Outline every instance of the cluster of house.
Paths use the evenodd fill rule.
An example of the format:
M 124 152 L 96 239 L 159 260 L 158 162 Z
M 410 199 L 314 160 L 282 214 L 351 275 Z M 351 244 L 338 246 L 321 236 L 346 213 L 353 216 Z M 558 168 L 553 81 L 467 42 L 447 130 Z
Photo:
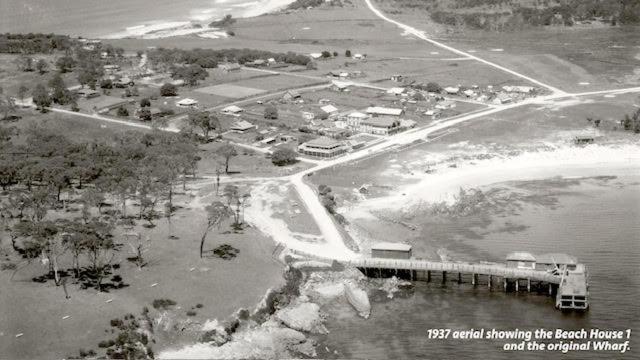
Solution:
M 267 59 L 258 59 L 251 61 L 245 63 L 244 65 L 248 67 L 267 67 L 274 68 L 285 67 L 289 66 L 286 63 L 277 61 L 275 58 L 269 58 Z

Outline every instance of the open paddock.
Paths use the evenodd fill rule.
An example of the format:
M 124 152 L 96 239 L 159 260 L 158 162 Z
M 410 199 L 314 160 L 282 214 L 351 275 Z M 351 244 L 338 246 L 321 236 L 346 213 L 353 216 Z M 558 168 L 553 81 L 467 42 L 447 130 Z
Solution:
M 317 84 L 321 84 L 328 81 L 322 81 L 303 77 L 281 74 L 267 77 L 262 77 L 242 80 L 234 82 L 233 85 L 265 90 L 266 91 L 272 91 L 309 86 Z
M 205 94 L 231 98 L 238 99 L 260 94 L 265 92 L 265 90 L 248 87 L 244 86 L 240 86 L 235 84 L 222 84 L 218 85 L 214 85 L 195 89 L 194 91 Z

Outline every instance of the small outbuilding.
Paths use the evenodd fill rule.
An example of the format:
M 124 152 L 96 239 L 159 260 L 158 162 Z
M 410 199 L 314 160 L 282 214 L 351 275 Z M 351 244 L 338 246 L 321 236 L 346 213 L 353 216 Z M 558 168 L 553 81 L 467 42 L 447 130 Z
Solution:
M 230 130 L 239 133 L 243 133 L 247 132 L 256 128 L 256 126 L 248 121 L 242 120 L 233 124 L 230 128 Z
M 198 101 L 190 98 L 185 98 L 181 100 L 177 102 L 176 101 L 176 106 L 184 108 L 196 108 L 198 105 Z
M 232 115 L 236 115 L 242 112 L 243 110 L 243 109 L 235 105 L 231 105 L 221 109 L 222 113 Z
M 411 245 L 401 243 L 383 242 L 372 245 L 371 250 L 371 256 L 375 258 L 405 259 L 410 259 L 412 256 L 412 249 Z
M 506 264 L 508 268 L 530 269 L 534 269 L 536 265 L 536 257 L 532 254 L 528 252 L 512 252 L 506 256 Z

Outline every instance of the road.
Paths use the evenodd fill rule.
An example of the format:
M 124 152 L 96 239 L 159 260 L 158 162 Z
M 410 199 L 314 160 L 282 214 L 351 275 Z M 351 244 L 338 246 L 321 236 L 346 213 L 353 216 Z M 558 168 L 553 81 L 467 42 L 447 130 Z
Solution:
M 578 93 L 569 93 L 515 71 L 444 44 L 428 38 L 422 31 L 389 18 L 373 6 L 370 0 L 364 0 L 372 12 L 382 19 L 427 42 L 454 53 L 474 60 L 529 81 L 551 91 L 551 95 L 540 96 L 512 104 L 491 106 L 487 109 L 465 114 L 442 120 L 437 124 L 422 128 L 417 128 L 379 140 L 369 147 L 335 159 L 325 160 L 310 160 L 315 166 L 291 175 L 275 178 L 258 178 L 254 179 L 244 178 L 238 180 L 247 182 L 256 181 L 263 182 L 271 180 L 288 181 L 295 189 L 308 212 L 313 218 L 321 233 L 330 257 L 339 260 L 357 259 L 360 255 L 355 253 L 346 246 L 342 235 L 333 218 L 325 209 L 316 193 L 305 181 L 306 176 L 315 172 L 332 167 L 379 154 L 399 145 L 406 145 L 418 140 L 424 140 L 429 135 L 465 122 L 500 112 L 533 104 L 543 104 L 565 98 L 576 98 L 588 96 L 640 92 L 640 87 L 594 91 Z M 83 114 L 61 109 L 51 109 L 52 111 L 150 130 L 152 126 L 114 119 L 94 114 Z M 293 247 L 299 252 L 305 252 L 310 255 L 316 255 L 319 244 L 309 244 L 301 242 L 296 242 Z M 270 93 L 214 107 L 215 109 L 234 104 L 240 104 L 276 95 L 278 93 Z M 244 144 L 235 144 L 242 147 L 265 153 L 269 151 Z M 197 182 L 199 187 L 215 181 L 215 179 L 203 179 Z M 354 83 L 355 86 L 364 86 L 379 89 L 383 88 L 363 83 Z M 310 89 L 329 86 L 325 84 L 306 87 L 302 89 Z M 295 74 L 303 77 L 320 80 L 319 77 L 300 74 Z M 180 130 L 173 128 L 166 128 L 161 130 L 175 132 Z M 264 70 L 273 73 L 279 73 L 276 71 Z M 231 179 L 225 179 L 225 182 L 234 181 Z M 283 94 L 286 90 L 278 92 Z M 325 257 L 328 252 L 324 251 Z
M 430 43 L 436 46 L 447 50 L 456 54 L 464 56 L 475 60 L 500 70 L 511 74 L 548 89 L 555 94 L 565 94 L 567 93 L 557 88 L 532 78 L 526 75 L 489 61 L 478 57 L 469 53 L 452 47 L 429 38 L 425 35 L 424 31 L 421 31 L 415 28 L 392 19 L 384 15 L 381 11 L 374 7 L 371 0 L 364 0 L 367 5 L 372 12 L 381 19 L 397 26 L 406 32 L 415 36 L 420 39 Z

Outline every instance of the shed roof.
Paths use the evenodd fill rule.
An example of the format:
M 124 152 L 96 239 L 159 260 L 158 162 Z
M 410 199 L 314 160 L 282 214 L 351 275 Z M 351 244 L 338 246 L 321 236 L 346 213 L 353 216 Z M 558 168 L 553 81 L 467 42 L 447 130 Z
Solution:
M 243 109 L 235 105 L 231 105 L 222 109 L 223 112 L 235 113 L 242 112 L 243 110 Z
M 373 250 L 395 251 L 403 251 L 407 252 L 411 250 L 412 249 L 411 245 L 400 243 L 384 242 L 380 242 L 382 243 L 377 243 L 372 245 L 371 248 Z
M 321 107 L 321 110 L 327 113 L 331 113 L 339 111 L 338 110 L 335 106 L 331 105 L 326 105 Z
M 529 261 L 533 262 L 537 261 L 534 255 L 528 252 L 516 251 L 518 252 L 513 252 L 508 254 L 506 257 L 506 261 Z
M 198 103 L 198 101 L 190 98 L 186 98 L 177 102 L 176 104 L 181 105 L 193 105 Z
M 366 111 L 368 113 L 387 115 L 393 115 L 397 116 L 401 115 L 403 111 L 402 109 L 381 107 L 376 106 L 374 107 L 368 107 Z
M 247 130 L 255 127 L 253 124 L 247 121 L 243 120 L 242 120 L 233 124 L 231 127 L 232 130 Z

